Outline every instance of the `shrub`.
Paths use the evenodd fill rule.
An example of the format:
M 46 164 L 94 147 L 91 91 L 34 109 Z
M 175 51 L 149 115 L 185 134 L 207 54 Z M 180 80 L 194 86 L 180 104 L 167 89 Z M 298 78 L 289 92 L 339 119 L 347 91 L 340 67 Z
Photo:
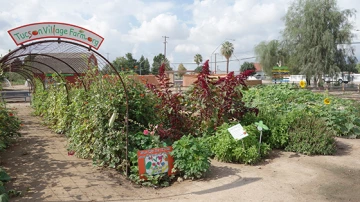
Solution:
M 255 87 L 244 92 L 244 97 L 243 99 L 249 107 L 257 107 L 259 111 L 258 117 L 250 117 L 250 121 L 263 120 L 265 124 L 269 126 L 270 131 L 264 132 L 264 141 L 270 144 L 272 148 L 285 149 L 289 143 L 290 130 L 294 124 L 296 125 L 299 117 L 310 114 L 319 118 L 323 119 L 324 127 L 328 130 L 334 132 L 336 136 L 360 136 L 360 119 L 358 118 L 360 114 L 360 108 L 358 104 L 351 100 L 347 100 L 329 96 L 326 91 L 323 93 L 314 93 L 308 90 L 299 89 L 291 85 L 286 84 L 284 85 L 270 85 Z M 329 99 L 331 103 L 324 103 L 325 98 Z M 295 130 L 291 133 L 294 134 Z
M 245 126 L 244 128 L 249 135 L 241 140 L 235 140 L 227 130 L 230 126 L 227 122 L 218 127 L 215 135 L 208 138 L 211 146 L 211 150 L 215 158 L 221 161 L 228 162 L 238 163 L 253 164 L 259 161 L 260 159 L 268 154 L 270 150 L 270 146 L 265 143 L 261 143 L 260 147 L 260 154 L 259 151 L 259 132 L 254 125 Z
M 10 180 L 11 179 L 9 175 L 7 175 L 7 174 L 0 166 L 0 202 L 8 202 L 9 200 L 9 196 L 6 190 L 5 191 L 4 183 Z
M 326 125 L 324 119 L 316 117 L 312 115 L 303 116 L 295 121 L 295 124 L 291 128 L 289 134 L 289 142 L 285 150 L 290 151 L 302 153 L 308 155 L 317 155 L 315 154 L 328 155 L 333 154 L 336 150 L 334 135 L 334 131 L 330 130 L 324 126 Z
M 15 116 L 15 113 L 11 110 L 4 108 L 4 104 L 0 102 L 0 151 L 2 151 L 8 147 L 10 143 L 15 139 L 13 138 L 20 136 L 20 135 L 19 131 L 21 126 L 20 123 L 21 123 L 19 119 Z M 0 201 L 3 202 L 8 202 L 10 194 L 9 196 L 10 191 L 6 191 L 4 185 L 4 183 L 10 180 L 10 176 L 0 167 Z M 12 191 L 16 193 L 18 192 Z M 0 89 L 1 91 L 1 86 Z
M 156 76 L 159 82 L 159 86 L 149 83 L 147 85 L 151 92 L 152 92 L 162 101 L 156 105 L 157 113 L 160 115 L 162 122 L 158 129 L 158 132 L 161 139 L 168 139 L 172 141 L 180 139 L 184 134 L 188 134 L 193 132 L 193 128 L 191 126 L 191 121 L 189 116 L 185 113 L 183 113 L 184 108 L 181 103 L 184 97 L 179 93 L 174 93 L 169 89 L 173 87 L 173 83 L 170 82 L 170 80 L 165 73 L 165 63 L 163 63 L 159 69 L 159 75 Z
M 173 150 L 171 153 L 174 159 L 174 170 L 186 179 L 195 179 L 200 178 L 209 170 L 210 166 L 210 157 L 211 153 L 206 143 L 195 137 L 188 135 L 189 136 L 184 136 L 179 140 L 174 142 L 173 146 Z
M 18 131 L 20 128 L 20 120 L 16 117 L 14 112 L 8 109 L 4 108 L 2 103 L 0 103 L 0 151 L 4 150 L 11 142 L 15 137 L 20 136 L 20 134 Z
M 257 114 L 257 108 L 246 107 L 242 99 L 243 95 L 242 90 L 247 88 L 245 82 L 246 78 L 254 71 L 248 70 L 236 76 L 233 71 L 224 77 L 215 79 L 210 76 L 208 61 L 206 61 L 203 66 L 202 70 L 195 81 L 186 98 L 186 102 L 187 110 L 191 112 L 192 116 L 192 122 L 196 127 L 199 133 L 203 133 L 214 129 L 224 123 L 235 119 L 240 121 L 247 112 L 253 112 Z
M 104 76 L 98 75 L 96 70 L 91 70 L 82 78 L 88 90 L 81 88 L 76 84 L 69 87 L 69 99 L 70 103 L 68 103 L 65 89 L 63 85 L 50 86 L 46 89 L 41 88 L 40 84 L 34 96 L 33 106 L 35 109 L 35 114 L 42 116 L 46 124 L 58 133 L 65 133 L 68 138 L 68 149 L 76 154 L 76 156 L 83 158 L 92 158 L 95 165 L 104 166 L 108 166 L 120 170 L 129 162 L 124 161 L 126 155 L 125 150 L 126 139 L 125 132 L 125 117 L 126 111 L 125 92 L 124 88 L 120 85 L 119 78 L 113 75 L 108 75 Z M 146 91 L 146 87 L 142 84 L 124 76 L 123 78 L 127 88 L 129 100 L 129 118 L 137 123 L 129 122 L 129 136 L 144 128 L 141 127 L 150 123 L 157 124 L 159 120 L 154 112 L 154 106 L 157 101 L 157 99 Z M 113 113 L 118 115 L 113 125 L 109 127 L 109 120 Z M 55 80 L 59 79 L 54 76 Z

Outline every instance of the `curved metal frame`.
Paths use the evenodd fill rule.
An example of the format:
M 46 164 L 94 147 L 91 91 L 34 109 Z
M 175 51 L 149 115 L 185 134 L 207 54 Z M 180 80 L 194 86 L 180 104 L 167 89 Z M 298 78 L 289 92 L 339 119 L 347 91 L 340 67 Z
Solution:
M 26 79 L 29 79 L 31 82 L 31 90 L 34 89 L 36 89 L 35 83 L 33 78 L 35 78 L 29 74 L 29 73 L 24 70 L 17 68 L 14 69 L 19 71 L 15 71 L 12 73 L 16 73 L 22 76 Z
M 44 54 L 30 53 L 28 54 L 21 54 L 14 57 L 7 58 L 6 60 L 2 61 L 3 62 L 4 62 L 20 57 L 31 55 L 37 55 L 49 57 L 53 59 L 57 60 L 61 62 L 67 66 L 74 71 L 74 72 L 77 76 L 81 82 L 86 92 L 86 90 L 87 90 L 85 85 L 84 83 L 80 78 L 80 76 L 76 70 L 70 65 L 64 61 L 60 59 L 50 55 Z
M 49 68 L 55 72 L 61 79 L 65 84 L 65 87 L 67 95 L 68 104 L 70 103 L 69 94 L 68 86 L 66 85 L 66 81 L 61 75 L 61 74 L 49 65 L 48 64 L 37 61 L 30 61 L 33 63 L 38 63 L 43 65 Z M 22 66 L 26 66 L 37 70 L 43 73 L 46 78 L 46 74 L 41 70 L 35 67 L 29 65 L 23 64 L 22 65 Z M 45 90 L 45 84 L 44 82 L 46 81 L 43 81 L 43 86 Z M 21 56 L 17 56 L 17 57 L 12 58 L 14 59 L 19 57 L 23 57 Z M 3 69 L 9 69 L 9 67 L 5 68 Z M 33 74 L 35 73 L 33 72 L 32 72 Z
M 52 42 L 55 43 L 66 43 L 81 47 L 89 51 L 91 51 L 104 60 L 112 69 L 118 77 L 124 89 L 126 102 L 126 115 L 125 119 L 126 131 L 126 162 L 127 160 L 126 167 L 126 175 L 127 177 L 129 173 L 128 152 L 128 129 L 129 109 L 129 101 L 128 92 L 124 81 L 119 73 L 113 65 L 102 55 L 96 51 L 84 45 L 70 41 L 66 41 L 58 39 L 59 40 L 47 40 L 37 41 L 27 44 L 23 45 L 20 47 L 12 51 L 2 58 L 0 59 L 0 63 L 10 60 L 9 57 L 11 55 L 22 49 L 24 49 L 27 47 L 32 46 L 36 44 Z M 50 57 L 57 60 L 61 61 L 73 70 L 76 74 L 79 77 L 79 74 L 68 64 L 60 59 L 53 56 L 48 55 L 44 54 L 36 54 L 33 53 L 29 54 L 22 54 L 23 56 L 28 55 L 42 55 Z M 86 91 L 86 87 L 81 79 L 80 79 L 83 85 L 83 86 Z

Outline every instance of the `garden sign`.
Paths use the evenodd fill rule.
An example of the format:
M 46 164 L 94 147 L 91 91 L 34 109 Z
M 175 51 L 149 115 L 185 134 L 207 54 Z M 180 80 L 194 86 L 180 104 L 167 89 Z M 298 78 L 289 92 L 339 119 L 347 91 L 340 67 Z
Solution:
M 63 38 L 77 41 L 85 44 L 98 50 L 104 39 L 104 38 L 97 34 L 91 31 L 84 28 L 78 26 L 65 23 L 55 22 L 43 22 L 39 23 L 36 23 L 24 25 L 10 30 L 8 32 L 11 37 L 16 44 L 17 45 L 21 45 L 27 42 L 40 39 L 55 38 Z
M 247 132 L 245 131 L 241 125 L 242 124 L 238 124 L 229 128 L 228 129 L 228 130 L 233 137 L 235 139 L 239 140 L 244 138 L 248 136 Z
M 137 153 L 138 158 L 139 174 L 141 178 L 146 178 L 142 175 L 145 174 L 150 175 L 154 175 L 162 173 L 168 173 L 168 175 L 171 175 L 173 166 L 173 159 L 169 152 L 173 151 L 171 146 L 162 148 L 157 148 L 146 150 L 139 150 Z

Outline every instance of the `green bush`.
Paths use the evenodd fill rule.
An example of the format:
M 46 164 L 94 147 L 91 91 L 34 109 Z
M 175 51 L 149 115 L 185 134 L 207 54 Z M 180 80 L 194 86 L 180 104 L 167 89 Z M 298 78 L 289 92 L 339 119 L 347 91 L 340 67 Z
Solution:
M 254 125 L 245 126 L 244 128 L 249 135 L 241 140 L 235 140 L 227 130 L 230 126 L 227 122 L 220 126 L 222 127 L 217 128 L 216 135 L 208 138 L 208 140 L 211 146 L 211 150 L 215 158 L 221 161 L 238 163 L 253 164 L 261 160 L 261 158 L 265 156 L 269 153 L 270 149 L 269 145 L 265 143 L 261 143 L 260 154 L 259 151 L 259 132 Z
M 11 142 L 15 137 L 20 136 L 20 133 L 17 131 L 20 130 L 20 120 L 15 116 L 15 112 L 11 110 L 4 108 L 2 103 L 0 103 L 0 151 L 4 150 Z
M 0 102 L 0 151 L 2 151 L 9 146 L 9 144 L 13 141 L 15 137 L 20 136 L 20 135 L 19 131 L 21 126 L 20 123 L 21 123 L 19 119 L 15 116 L 15 112 L 11 110 L 4 108 L 4 104 Z M 8 202 L 9 200 L 9 195 L 8 191 L 5 190 L 4 183 L 10 180 L 10 178 L 8 174 L 0 167 L 0 202 Z
M 268 85 L 251 88 L 247 91 L 244 91 L 244 101 L 250 107 L 256 107 L 259 109 L 259 113 L 257 117 L 251 117 L 250 121 L 255 121 L 262 120 L 270 129 L 270 131 L 264 131 L 264 142 L 270 144 L 271 148 L 283 149 L 287 147 L 289 143 L 290 130 L 293 125 L 298 123 L 298 117 L 302 117 L 307 114 L 311 114 L 324 120 L 324 127 L 329 131 L 334 131 L 336 136 L 354 136 L 359 137 L 360 135 L 360 107 L 355 101 L 342 99 L 328 95 L 326 91 L 323 93 L 314 93 L 308 90 L 303 89 L 299 89 L 295 86 L 286 84 L 282 85 Z M 330 99 L 330 103 L 324 103 L 325 98 Z M 250 123 L 248 119 L 246 123 Z
M 318 154 L 325 155 L 329 155 L 333 154 L 336 150 L 334 135 L 334 131 L 329 130 L 325 126 L 324 128 L 325 122 L 322 118 L 318 118 L 312 115 L 308 115 L 310 116 L 305 116 L 298 118 L 294 125 L 291 128 L 289 134 L 289 142 L 285 150 L 289 151 L 302 153 L 308 155 L 314 155 Z
M 198 138 L 188 135 L 190 136 L 184 136 L 179 140 L 174 142 L 173 146 L 173 150 L 171 153 L 174 159 L 174 170 L 186 179 L 196 179 L 200 178 L 209 170 L 210 166 L 210 157 L 211 153 L 206 143 Z
M 125 156 L 126 133 L 125 122 L 126 106 L 125 91 L 117 77 L 113 75 L 99 75 L 94 71 L 89 71 L 82 79 L 88 89 L 79 88 L 79 84 L 69 86 L 69 104 L 67 98 L 66 89 L 64 85 L 49 85 L 47 89 L 43 89 L 39 84 L 34 97 L 33 107 L 35 108 L 35 114 L 42 116 L 45 123 L 55 131 L 59 133 L 65 133 L 68 138 L 68 150 L 74 151 L 77 156 L 83 158 L 92 158 L 95 164 L 101 166 L 107 166 L 118 169 L 123 168 Z M 154 106 L 157 101 L 152 94 L 148 93 L 146 87 L 142 84 L 126 77 L 122 75 L 127 88 L 129 103 L 129 119 L 134 121 L 129 123 L 128 135 L 131 136 L 142 130 L 151 123 L 158 124 L 161 120 L 154 111 Z M 109 125 L 109 120 L 113 113 L 117 114 L 117 118 L 112 126 Z M 60 81 L 60 79 L 54 76 L 55 81 Z
M 10 181 L 9 180 L 11 179 L 9 175 L 0 167 L 0 202 L 8 202 L 9 200 L 9 196 L 6 190 L 5 191 L 4 182 Z

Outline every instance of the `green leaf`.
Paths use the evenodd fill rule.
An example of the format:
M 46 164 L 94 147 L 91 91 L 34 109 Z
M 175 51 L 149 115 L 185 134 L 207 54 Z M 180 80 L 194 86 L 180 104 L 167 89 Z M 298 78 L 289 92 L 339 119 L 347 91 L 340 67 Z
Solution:
M 10 176 L 4 171 L 0 169 L 0 181 L 5 181 L 3 182 L 10 181 L 11 180 Z
M 6 193 L 5 187 L 4 187 L 2 182 L 0 182 L 0 194 Z
M 149 162 L 146 164 L 146 169 L 150 169 L 152 164 L 153 163 Z
M 5 193 L 3 194 L 1 194 L 0 197 L 0 202 L 8 202 L 9 200 L 9 198 L 7 194 Z

